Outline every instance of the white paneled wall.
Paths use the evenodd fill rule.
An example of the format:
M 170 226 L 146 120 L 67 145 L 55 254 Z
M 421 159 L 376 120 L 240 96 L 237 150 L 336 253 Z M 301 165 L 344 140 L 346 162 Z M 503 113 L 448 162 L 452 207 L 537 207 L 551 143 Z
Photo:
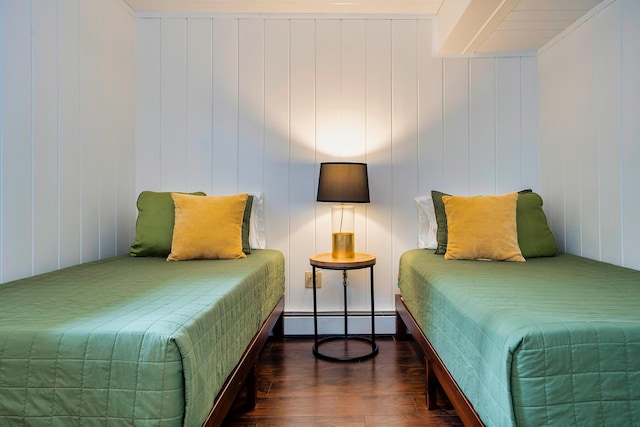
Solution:
M 606 3 L 581 24 L 563 37 L 541 51 L 539 56 L 541 189 L 546 196 L 547 210 L 553 230 L 563 250 L 588 257 L 634 268 L 640 270 L 640 204 L 638 196 L 638 183 L 640 179 L 640 123 L 638 116 L 640 103 L 640 3 L 634 0 L 620 0 Z
M 135 220 L 134 166 L 135 20 L 130 11 L 118 0 L 44 0 L 22 1 L 0 0 L 0 278 L 3 282 L 125 252 L 130 244 Z
M 165 17 L 137 18 L 136 81 L 136 190 L 190 191 L 199 190 L 215 194 L 262 190 L 266 199 L 268 246 L 285 252 L 288 278 L 286 300 L 288 313 L 312 311 L 311 291 L 303 287 L 310 254 L 330 250 L 330 206 L 314 202 L 319 162 L 335 160 L 366 161 L 369 165 L 372 204 L 356 206 L 356 250 L 376 254 L 376 308 L 383 312 L 392 311 L 400 253 L 416 246 L 416 214 L 412 198 L 433 188 L 460 194 L 482 193 L 491 194 L 538 186 L 537 97 L 537 65 L 534 57 L 437 59 L 431 56 L 432 21 L 428 19 L 334 19 L 322 17 Z M 318 307 L 325 312 L 342 308 L 339 273 L 326 271 Z M 353 271 L 349 293 L 349 309 L 364 310 L 369 306 L 367 272 Z

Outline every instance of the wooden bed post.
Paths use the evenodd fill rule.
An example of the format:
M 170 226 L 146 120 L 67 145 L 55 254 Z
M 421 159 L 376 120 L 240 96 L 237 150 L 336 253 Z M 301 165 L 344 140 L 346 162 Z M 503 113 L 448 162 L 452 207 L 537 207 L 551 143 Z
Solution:
M 257 364 L 255 364 L 250 370 L 245 380 L 246 393 L 247 397 L 247 407 L 251 409 L 255 407 L 257 402 L 258 389 L 257 372 L 256 368 Z
M 406 341 L 408 338 L 405 324 L 398 312 L 396 312 L 395 321 L 395 330 L 396 340 L 399 341 Z
M 483 422 L 446 368 L 404 303 L 400 294 L 396 294 L 395 298 L 396 318 L 396 333 L 401 332 L 398 338 L 405 335 L 404 328 L 397 323 L 402 321 L 419 346 L 425 361 L 426 379 L 426 404 L 428 409 L 437 409 L 437 391 L 439 387 L 443 390 L 465 426 L 470 427 L 477 427 L 484 426 Z
M 430 367 L 429 359 L 425 356 L 424 358 L 426 378 L 426 407 L 430 410 L 438 408 L 437 397 L 438 381 L 433 371 Z
M 261 352 L 270 334 L 274 329 L 277 323 L 282 321 L 284 310 L 284 295 L 276 304 L 271 313 L 264 322 L 258 332 L 250 343 L 240 361 L 232 373 L 227 380 L 215 401 L 207 419 L 203 425 L 206 427 L 218 427 L 222 424 L 235 399 L 242 387 L 246 387 L 248 402 L 253 408 L 257 401 L 257 376 L 256 367 Z
M 278 318 L 274 326 L 272 331 L 274 339 L 281 341 L 284 339 L 284 313 L 282 313 Z

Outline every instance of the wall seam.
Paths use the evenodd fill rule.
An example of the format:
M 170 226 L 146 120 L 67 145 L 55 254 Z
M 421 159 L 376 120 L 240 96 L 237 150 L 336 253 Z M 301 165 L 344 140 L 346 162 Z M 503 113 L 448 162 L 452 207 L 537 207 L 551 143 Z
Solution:
M 159 63 L 159 96 L 158 115 L 160 122 L 158 136 L 158 148 L 159 170 L 159 181 L 160 190 L 162 191 L 166 190 L 163 180 L 164 176 L 162 171 L 163 157 L 163 119 L 162 121 L 163 113 L 163 69 L 164 71 L 163 62 L 163 28 L 164 18 L 160 18 L 159 21 L 159 55 L 158 59 Z
M 31 170 L 31 180 L 30 184 L 31 188 L 31 207 L 30 205 L 31 222 L 31 275 L 34 275 L 35 269 L 35 223 L 34 218 L 35 214 L 34 203 L 35 183 L 33 178 L 34 164 L 35 161 L 34 156 L 34 92 L 34 30 L 34 0 L 30 0 L 31 8 L 30 22 L 31 26 L 30 37 L 30 150 L 31 162 L 30 166 Z
M 78 67 L 77 90 L 78 94 L 77 115 L 78 119 L 77 134 L 78 143 L 79 173 L 80 178 L 79 189 L 79 206 L 80 210 L 79 215 L 79 240 L 78 244 L 79 250 L 79 262 L 82 263 L 84 259 L 84 180 L 82 179 L 84 176 L 84 154 L 83 145 L 81 142 L 81 131 L 80 120 L 82 108 L 81 101 L 81 92 L 83 79 L 81 62 L 82 56 L 82 43 L 83 39 L 81 29 L 82 29 L 81 20 L 81 9 L 80 0 L 76 1 L 78 15 L 77 13 L 78 39 L 77 49 Z
M 186 142 L 185 147 L 184 167 L 186 177 L 185 181 L 185 191 L 191 191 L 189 162 L 189 158 L 191 145 L 189 138 L 190 134 L 189 129 L 189 116 L 190 118 L 189 110 L 189 63 L 189 30 L 190 18 L 184 18 L 184 65 L 185 95 L 184 99 L 185 109 L 185 122 L 184 137 Z
M 4 180 L 2 176 L 4 157 L 4 145 L 2 128 L 4 130 L 4 116 L 2 107 L 4 102 L 3 91 L 3 66 L 4 40 L 6 39 L 6 35 L 4 32 L 4 25 L 0 25 L 0 236 L 4 236 L 3 202 L 4 198 Z M 4 282 L 4 270 L 3 266 L 4 262 L 4 258 L 3 249 L 4 245 L 2 239 L 0 239 L 0 284 Z M 6 15 L 4 11 L 3 12 L 4 3 L 0 1 L 0 24 L 3 24 L 3 19 Z
M 520 167 L 520 188 L 524 190 L 524 174 L 525 170 L 524 163 L 524 145 L 523 122 L 524 124 L 523 115 L 523 88 L 523 69 L 522 65 L 523 57 L 518 57 L 519 73 L 519 127 Z
M 619 120 L 619 129 L 620 135 L 618 144 L 619 148 L 619 153 L 620 169 L 619 173 L 620 197 L 620 215 L 621 259 L 621 265 L 626 265 L 625 260 L 625 237 L 624 192 L 625 188 L 624 181 L 624 146 L 625 112 L 624 107 L 625 103 L 624 78 L 624 11 L 625 3 L 621 2 L 619 10 L 619 33 L 620 37 L 619 76 L 620 93 L 619 102 L 620 117 Z
M 57 241 L 56 248 L 57 246 L 56 264 L 58 270 L 61 264 L 61 229 L 62 225 L 61 216 L 61 167 L 60 169 L 61 161 L 60 151 L 61 149 L 60 118 L 61 103 L 60 98 L 61 70 L 61 56 L 60 33 L 60 3 L 56 2 L 56 48 L 57 52 L 56 59 L 56 72 L 57 74 L 56 91 L 56 172 L 57 176 L 56 189 L 57 231 L 56 236 Z
M 215 126 L 215 64 L 215 39 L 216 19 L 211 17 L 211 128 L 210 155 L 209 153 L 210 161 L 210 166 L 209 187 L 213 192 L 214 186 L 214 170 L 213 166 L 214 162 L 214 156 L 215 136 L 214 132 Z
M 235 146 L 236 154 L 236 180 L 235 191 L 238 192 L 240 185 L 240 167 L 241 143 L 242 143 L 240 131 L 240 118 L 241 116 L 240 111 L 241 81 L 240 68 L 241 30 L 241 25 L 242 19 L 237 18 L 235 19 L 236 25 L 236 38 L 237 42 L 236 51 L 236 91 L 235 95 L 236 101 L 236 118 L 235 116 L 236 124 Z

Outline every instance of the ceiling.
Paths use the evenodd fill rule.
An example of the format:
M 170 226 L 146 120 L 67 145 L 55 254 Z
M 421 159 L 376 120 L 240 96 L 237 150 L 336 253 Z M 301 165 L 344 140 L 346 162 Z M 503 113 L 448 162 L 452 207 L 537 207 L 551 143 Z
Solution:
M 355 14 L 432 15 L 437 16 L 436 48 L 439 54 L 479 54 L 507 52 L 531 52 L 537 50 L 604 0 L 123 0 L 138 14 L 246 13 L 257 14 Z

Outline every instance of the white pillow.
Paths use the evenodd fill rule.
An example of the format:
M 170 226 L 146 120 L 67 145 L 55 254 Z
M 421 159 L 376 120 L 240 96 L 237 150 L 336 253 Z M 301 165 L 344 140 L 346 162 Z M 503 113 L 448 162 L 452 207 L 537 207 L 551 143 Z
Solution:
M 414 198 L 414 200 L 418 215 L 418 247 L 425 249 L 437 249 L 437 240 L 436 236 L 437 232 L 437 225 L 433 201 L 431 195 L 425 195 Z
M 264 197 L 262 192 L 256 192 L 254 193 L 248 193 L 253 196 L 253 200 L 250 221 L 250 226 L 249 241 L 251 249 L 266 249 L 265 221 L 264 204 Z

